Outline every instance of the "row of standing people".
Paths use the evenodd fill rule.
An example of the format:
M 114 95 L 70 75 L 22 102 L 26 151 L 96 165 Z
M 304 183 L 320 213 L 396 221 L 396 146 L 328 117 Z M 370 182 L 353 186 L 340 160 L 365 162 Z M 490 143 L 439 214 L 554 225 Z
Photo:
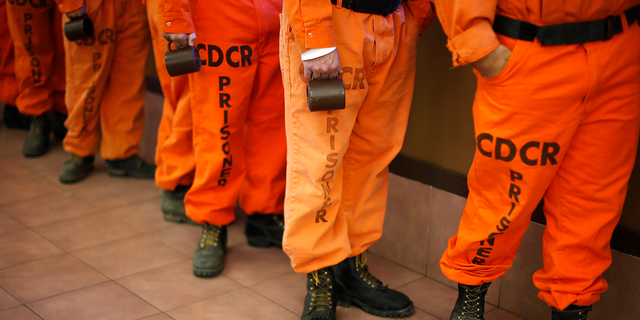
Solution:
M 395 317 L 409 315 L 414 307 L 408 296 L 384 286 L 366 267 L 366 250 L 381 236 L 388 184 L 388 164 L 401 148 L 413 92 L 417 37 L 436 14 L 431 1 L 380 1 L 381 7 L 366 1 L 283 1 L 259 0 L 224 2 L 174 0 L 147 0 L 147 10 L 157 67 L 165 98 L 156 154 L 156 184 L 161 188 L 164 219 L 204 224 L 202 237 L 194 255 L 193 272 L 196 276 L 215 276 L 223 270 L 226 250 L 226 226 L 233 221 L 236 202 L 248 213 L 245 230 L 250 246 L 281 246 L 290 257 L 294 270 L 309 275 L 302 319 L 335 319 L 336 304 L 355 305 L 376 316 Z M 538 6 L 519 1 L 456 0 L 435 2 L 456 65 L 473 64 L 479 81 L 474 110 L 477 150 L 469 176 L 470 194 L 457 235 L 452 238 L 440 264 L 446 276 L 459 283 L 459 296 L 450 319 L 482 319 L 486 288 L 509 269 L 535 205 L 544 197 L 547 226 L 544 238 L 544 267 L 533 278 L 542 298 L 552 309 L 553 319 L 583 319 L 608 285 L 601 275 L 611 262 L 609 240 L 620 215 L 628 180 L 634 161 L 640 123 L 640 65 L 636 0 L 598 1 L 570 1 L 560 4 L 542 0 Z M 144 31 L 124 25 L 123 14 L 136 14 L 125 22 L 139 21 L 145 9 L 135 1 L 86 1 L 87 16 L 113 18 L 113 33 L 126 30 L 114 43 L 130 38 L 146 45 Z M 309 112 L 306 102 L 306 84 L 310 78 L 325 79 L 341 76 L 345 82 L 346 110 Z M 194 45 L 200 53 L 203 67 L 199 73 L 170 79 L 162 63 L 167 46 L 162 34 L 179 46 Z M 514 25 L 539 26 L 606 21 L 617 26 L 604 34 L 583 39 L 560 28 L 550 29 L 555 38 L 536 33 L 510 32 Z M 135 56 L 146 49 L 129 44 L 122 49 L 127 60 L 111 66 L 128 68 L 126 79 L 114 77 L 114 94 L 138 87 L 131 82 Z M 71 80 L 79 87 L 91 83 L 93 67 L 70 68 L 74 61 L 67 59 L 67 71 L 81 72 Z M 62 12 L 81 12 L 83 1 L 63 1 Z M 113 51 L 83 51 L 87 60 L 113 55 Z M 67 94 L 67 104 L 83 100 L 91 90 L 84 86 L 85 96 Z M 96 30 L 106 30 L 110 24 L 96 23 Z M 101 151 L 109 159 L 108 147 L 103 144 Z M 114 2 L 112 11 L 102 8 Z M 123 102 L 142 101 L 127 97 Z M 70 132 L 73 119 L 66 120 Z

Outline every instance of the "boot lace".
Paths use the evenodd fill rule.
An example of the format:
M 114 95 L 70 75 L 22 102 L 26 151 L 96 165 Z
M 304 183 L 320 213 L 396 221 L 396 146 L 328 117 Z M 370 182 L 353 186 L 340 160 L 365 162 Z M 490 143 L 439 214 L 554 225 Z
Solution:
M 283 228 L 284 228 L 284 216 L 282 215 L 275 215 L 274 213 L 273 218 L 278 225 Z
M 369 272 L 368 267 L 366 264 L 367 258 L 366 251 L 355 257 L 356 263 L 356 271 L 360 272 L 359 276 L 370 285 L 374 288 L 377 286 L 382 286 L 384 289 L 388 286 L 383 286 L 381 281 Z
M 483 289 L 479 287 L 475 290 L 471 290 L 465 289 L 465 297 L 463 309 L 465 311 L 460 314 L 466 318 L 469 317 L 481 319 L 483 316 L 481 313 L 481 302 L 482 292 L 486 291 L 487 288 Z M 459 315 L 457 319 L 463 319 Z
M 312 272 L 313 279 L 310 279 L 311 283 L 315 283 L 315 291 L 313 285 L 309 289 L 313 290 L 309 310 L 311 310 L 317 306 L 325 306 L 332 307 L 331 300 L 331 294 L 330 290 L 332 287 L 327 271 L 322 270 L 318 270 Z
M 220 239 L 221 227 L 219 226 L 211 225 L 207 223 L 205 223 L 203 233 L 200 242 L 200 247 L 204 247 L 208 245 L 218 246 L 220 241 Z
M 72 155 L 70 161 L 71 162 L 79 163 L 80 164 L 84 164 L 83 158 L 79 156 L 75 155 Z

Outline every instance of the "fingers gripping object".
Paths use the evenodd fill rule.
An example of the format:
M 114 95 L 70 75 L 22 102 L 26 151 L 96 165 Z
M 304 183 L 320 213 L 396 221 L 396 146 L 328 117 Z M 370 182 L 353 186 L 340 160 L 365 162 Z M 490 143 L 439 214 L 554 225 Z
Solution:
M 172 40 L 168 44 L 168 50 L 165 54 L 165 64 L 169 75 L 173 77 L 183 75 L 200 71 L 201 67 L 201 62 L 198 51 L 192 46 L 171 50 L 171 46 Z
M 92 37 L 94 33 L 94 27 L 92 22 L 90 18 L 86 16 L 78 17 L 64 24 L 64 32 L 66 36 L 69 41 L 74 41 Z
M 339 77 L 334 79 L 326 80 L 310 80 L 307 85 L 307 98 L 308 106 L 310 111 L 319 111 L 338 110 L 345 109 L 345 93 L 343 80 Z

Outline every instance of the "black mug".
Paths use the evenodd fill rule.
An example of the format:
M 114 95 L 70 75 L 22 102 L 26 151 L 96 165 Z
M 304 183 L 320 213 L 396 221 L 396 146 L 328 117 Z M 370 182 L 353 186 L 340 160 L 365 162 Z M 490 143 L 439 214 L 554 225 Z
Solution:
M 92 22 L 87 16 L 83 16 L 69 21 L 64 25 L 64 32 L 66 36 L 69 41 L 73 41 L 80 40 L 94 36 L 94 27 Z
M 324 111 L 345 109 L 345 94 L 344 83 L 341 78 L 334 78 L 336 79 L 324 80 L 310 80 L 307 85 L 307 98 L 308 106 L 310 111 Z
M 190 46 L 173 50 L 171 50 L 171 40 L 168 44 L 168 50 L 165 54 L 165 64 L 169 75 L 173 77 L 183 75 L 200 71 L 201 67 L 201 62 L 198 51 L 196 47 Z

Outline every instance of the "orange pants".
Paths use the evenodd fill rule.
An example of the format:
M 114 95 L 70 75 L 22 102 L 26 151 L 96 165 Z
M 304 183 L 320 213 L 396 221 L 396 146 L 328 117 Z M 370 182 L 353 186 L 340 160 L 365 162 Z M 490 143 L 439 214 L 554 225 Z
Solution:
M 14 42 L 15 54 L 15 73 L 18 83 L 19 94 L 16 101 L 17 106 L 21 114 L 35 116 L 51 111 L 55 111 L 63 114 L 67 113 L 64 101 L 65 91 L 65 78 L 64 55 L 62 42 L 61 15 L 54 0 L 44 0 L 42 1 L 13 1 L 7 2 L 7 15 L 10 32 Z
M 193 183 L 195 168 L 195 157 L 193 149 L 192 131 L 191 99 L 188 76 L 170 77 L 164 63 L 164 56 L 167 50 L 167 42 L 162 35 L 163 14 L 160 5 L 161 0 L 147 0 L 147 12 L 157 71 L 164 97 L 163 111 L 157 137 L 157 144 L 155 158 L 157 169 L 155 173 L 155 182 L 158 187 L 165 190 L 174 190 L 177 185 L 189 186 Z
M 284 113 L 283 90 L 278 61 L 278 15 L 281 10 L 281 0 L 239 0 L 235 1 L 199 1 L 195 7 L 192 14 L 197 36 L 196 43 L 202 62 L 202 71 L 190 75 L 196 167 L 195 181 L 185 198 L 186 213 L 193 220 L 199 223 L 208 222 L 215 225 L 226 225 L 234 220 L 234 208 L 239 198 L 240 206 L 248 213 L 283 214 L 286 147 L 284 128 Z
M 419 32 L 414 16 L 404 3 L 397 11 L 387 16 L 358 13 L 342 8 L 333 7 L 333 24 L 346 92 L 346 109 L 337 111 L 310 112 L 306 100 L 306 81 L 300 56 L 286 13 L 282 15 L 281 46 L 281 61 L 285 91 L 285 113 L 287 136 L 287 186 L 285 202 L 285 231 L 283 245 L 295 271 L 305 273 L 336 264 L 347 258 L 361 253 L 378 240 L 382 233 L 388 186 L 388 165 L 401 149 L 407 124 L 414 84 L 417 36 Z
M 495 78 L 479 78 L 474 110 L 477 150 L 467 179 L 470 192 L 457 235 L 451 238 L 440 264 L 445 275 L 452 280 L 469 286 L 490 282 L 504 275 L 511 266 L 533 211 L 544 196 L 547 223 L 543 238 L 544 267 L 535 273 L 533 281 L 540 290 L 539 297 L 549 305 L 562 310 L 571 304 L 590 305 L 599 300 L 600 294 L 607 289 L 607 283 L 601 276 L 611 263 L 610 238 L 619 219 L 636 153 L 640 124 L 640 27 L 636 23 L 610 40 L 576 45 L 541 46 L 538 42 L 530 42 L 500 37 L 501 42 L 514 50 L 506 66 Z
M 86 0 L 87 13 L 93 22 L 95 31 L 93 37 L 73 42 L 64 40 L 67 68 L 67 91 L 66 100 L 69 111 L 69 116 L 65 124 L 68 129 L 63 145 L 67 152 L 84 157 L 95 154 L 99 148 L 103 158 L 109 160 L 124 159 L 139 153 L 138 144 L 141 138 L 143 129 L 143 107 L 146 89 L 145 69 L 150 45 L 145 6 L 140 1 L 120 0 Z M 65 14 L 64 21 L 69 21 Z
M 18 94 L 19 94 L 18 85 L 15 74 L 14 48 L 12 39 L 9 30 L 7 19 L 6 0 L 0 0 L 0 101 L 6 104 L 15 106 Z

